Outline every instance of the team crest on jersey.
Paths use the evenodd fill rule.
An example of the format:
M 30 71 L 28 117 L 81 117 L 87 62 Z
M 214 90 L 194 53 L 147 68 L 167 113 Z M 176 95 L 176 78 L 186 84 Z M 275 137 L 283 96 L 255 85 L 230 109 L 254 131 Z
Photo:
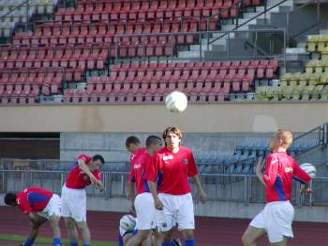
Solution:
M 163 161 L 172 160 L 173 159 L 173 155 L 164 155 L 163 157 Z
M 289 173 L 293 172 L 293 168 L 291 167 L 285 167 L 285 173 Z
M 182 162 L 183 164 L 187 165 L 189 163 L 188 159 L 183 159 Z
M 133 169 L 137 169 L 141 168 L 141 164 L 139 163 L 137 163 L 133 165 Z

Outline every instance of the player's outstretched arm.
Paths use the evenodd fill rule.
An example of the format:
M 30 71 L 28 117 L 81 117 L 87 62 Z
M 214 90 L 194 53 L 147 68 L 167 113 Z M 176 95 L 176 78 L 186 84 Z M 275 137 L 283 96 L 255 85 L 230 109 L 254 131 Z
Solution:
M 205 203 L 207 199 L 207 195 L 206 195 L 205 191 L 204 191 L 200 181 L 199 175 L 196 175 L 192 177 L 193 183 L 196 185 L 198 200 L 202 202 L 203 203 Z

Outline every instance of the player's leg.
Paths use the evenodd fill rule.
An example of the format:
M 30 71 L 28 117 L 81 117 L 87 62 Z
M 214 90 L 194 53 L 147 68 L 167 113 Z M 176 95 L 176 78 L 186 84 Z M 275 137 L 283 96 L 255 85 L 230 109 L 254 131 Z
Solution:
M 62 202 L 61 198 L 56 194 L 54 194 L 46 207 L 40 214 L 48 219 L 53 233 L 53 246 L 60 246 L 61 244 L 61 233 L 59 225 L 60 217 L 61 219 Z
M 267 204 L 264 209 L 258 214 L 254 217 L 254 218 L 250 223 L 243 235 L 241 239 L 243 245 L 246 246 L 256 246 L 256 243 L 257 239 L 264 235 L 268 226 L 268 220 L 269 220 L 268 216 L 269 216 Z
M 163 239 L 161 246 L 171 246 L 173 245 L 172 242 L 173 229 L 169 229 L 171 230 L 161 232 L 162 234 L 162 241 Z
M 162 235 L 157 229 L 153 231 L 152 242 L 152 246 L 160 246 L 163 240 L 162 237 Z
M 270 212 L 268 218 L 268 226 L 267 231 L 269 240 L 271 245 L 278 246 L 286 246 L 289 238 L 293 237 L 292 223 L 294 216 L 294 209 L 292 205 L 291 205 L 289 201 L 283 202 L 278 202 L 269 207 Z
M 151 230 L 138 230 L 137 234 L 135 235 L 131 238 L 130 239 L 126 245 L 127 246 L 136 246 L 140 244 L 140 243 L 145 241 L 151 234 Z M 145 243 L 147 244 L 142 244 L 145 246 L 150 246 L 152 245 Z
M 47 220 L 47 219 L 43 217 L 38 215 L 39 214 L 34 213 L 33 215 L 33 219 L 31 219 L 32 225 L 32 227 L 31 231 L 29 235 L 25 241 L 22 245 L 25 246 L 32 246 L 34 242 L 37 237 L 39 229 Z
M 49 223 L 51 227 L 53 234 L 53 245 L 56 246 L 60 246 L 61 244 L 61 233 L 59 225 L 60 219 L 60 217 L 55 215 L 50 217 L 49 218 Z
M 286 238 L 284 238 L 283 241 L 275 243 L 271 243 L 271 246 L 287 246 L 288 239 Z
M 83 246 L 90 246 L 91 238 L 91 236 L 89 228 L 86 221 L 81 221 L 83 222 L 77 222 L 78 229 L 80 230 L 82 236 L 83 244 L 84 242 Z
M 134 237 L 130 239 L 127 245 L 128 246 L 135 246 L 143 242 L 152 234 L 152 230 L 155 226 L 155 212 L 154 201 L 152 195 L 149 193 L 143 193 L 137 195 L 134 202 L 135 211 L 136 211 L 137 220 L 136 225 L 137 233 Z M 151 244 L 144 243 L 143 245 L 146 246 L 151 246 Z
M 161 201 L 163 205 L 163 210 L 159 211 L 160 210 L 156 210 L 156 219 L 157 227 L 160 232 L 162 236 L 162 242 L 161 246 L 172 246 L 172 240 L 173 230 L 172 228 L 176 226 L 177 221 L 176 220 L 176 214 L 177 210 L 176 207 L 175 196 L 160 193 L 158 196 Z
M 78 246 L 78 234 L 77 227 L 76 223 L 74 219 L 70 217 L 64 219 L 65 221 L 66 228 L 67 232 L 67 236 L 70 242 L 70 246 Z
M 258 239 L 265 234 L 265 230 L 260 228 L 256 228 L 251 226 L 248 226 L 248 227 L 244 233 L 241 240 L 243 245 L 244 246 L 256 246 L 256 243 L 257 239 Z
M 78 246 L 78 233 L 77 229 L 76 224 L 73 217 L 72 216 L 72 211 L 74 211 L 75 204 L 75 196 L 74 191 L 68 188 L 64 185 L 62 189 L 61 200 L 62 198 L 62 207 L 61 214 L 65 221 L 65 224 L 67 232 L 67 236 L 70 242 L 70 246 Z
M 177 205 L 179 208 L 177 214 L 177 219 L 178 229 L 182 231 L 182 233 L 184 240 L 184 245 L 187 246 L 192 246 L 196 245 L 194 238 L 194 231 L 195 227 L 194 212 L 193 203 L 191 194 L 185 194 L 187 195 L 182 195 L 177 197 L 176 201 Z

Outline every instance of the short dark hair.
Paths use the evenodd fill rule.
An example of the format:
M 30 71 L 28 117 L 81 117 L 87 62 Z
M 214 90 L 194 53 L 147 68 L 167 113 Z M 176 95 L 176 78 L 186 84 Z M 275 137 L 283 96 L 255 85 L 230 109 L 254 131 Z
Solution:
M 16 199 L 17 197 L 15 193 L 6 193 L 4 197 L 4 200 L 5 204 L 9 205 L 13 205 L 11 204 L 16 203 Z
M 98 154 L 97 154 L 93 156 L 92 160 L 95 161 L 100 160 L 103 165 L 105 162 L 104 158 L 102 158 L 104 157 Z
M 140 141 L 138 137 L 134 136 L 130 136 L 126 139 L 125 144 L 125 145 L 127 148 L 131 145 L 129 144 L 136 144 L 136 145 L 140 144 Z
M 157 136 L 153 135 L 151 135 L 147 137 L 146 142 L 146 144 L 145 142 L 147 149 L 150 145 L 154 144 L 158 144 L 161 145 L 162 143 L 161 138 Z

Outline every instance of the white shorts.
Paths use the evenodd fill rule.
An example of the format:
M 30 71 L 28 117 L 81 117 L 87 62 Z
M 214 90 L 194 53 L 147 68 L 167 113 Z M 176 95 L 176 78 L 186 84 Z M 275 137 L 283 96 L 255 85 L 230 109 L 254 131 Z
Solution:
M 62 216 L 68 218 L 68 217 L 72 218 L 77 222 L 86 222 L 86 191 L 83 189 L 75 189 L 67 188 L 65 184 L 62 188 Z
M 136 229 L 141 230 L 148 230 L 153 229 L 156 227 L 155 222 L 155 211 L 154 200 L 151 193 L 146 192 L 144 193 L 138 194 L 135 199 L 134 204 L 136 211 L 137 218 Z
M 172 228 L 178 225 L 178 230 L 195 229 L 194 210 L 192 197 L 190 193 L 182 195 L 172 195 L 161 193 L 158 196 L 162 203 L 163 203 L 164 207 L 162 211 L 156 210 L 156 217 L 158 229 L 163 232 L 168 231 Z
M 38 213 L 38 215 L 39 215 L 47 219 L 48 219 L 53 216 L 61 217 L 62 204 L 62 200 L 61 199 L 57 194 L 53 194 L 47 205 L 43 210 L 43 211 Z
M 289 201 L 279 201 L 267 203 L 263 210 L 251 221 L 250 226 L 261 229 L 263 229 L 267 232 L 270 243 L 275 243 L 283 241 L 285 237 L 293 238 L 292 223 L 294 216 L 294 209 Z

